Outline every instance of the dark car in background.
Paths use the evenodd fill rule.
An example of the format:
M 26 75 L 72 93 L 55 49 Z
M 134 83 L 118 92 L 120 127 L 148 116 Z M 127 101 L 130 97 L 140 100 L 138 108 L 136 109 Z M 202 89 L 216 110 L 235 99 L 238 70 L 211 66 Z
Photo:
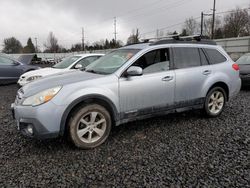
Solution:
M 9 57 L 1 54 L 0 57 L 0 84 L 15 83 L 23 73 L 33 70 L 39 69 L 39 67 L 37 66 L 32 65 L 32 60 L 34 59 L 34 55 L 22 55 L 16 60 Z
M 250 86 L 250 53 L 249 53 L 247 54 L 246 54 L 240 57 L 236 62 L 239 66 L 240 68 L 240 76 L 242 81 L 242 85 L 243 87 L 246 86 Z

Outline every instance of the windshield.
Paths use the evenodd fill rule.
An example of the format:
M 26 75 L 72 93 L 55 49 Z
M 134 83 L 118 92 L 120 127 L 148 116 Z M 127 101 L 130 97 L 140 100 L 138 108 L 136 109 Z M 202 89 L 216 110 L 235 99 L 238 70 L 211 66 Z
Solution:
M 243 65 L 245 64 L 250 65 L 250 55 L 246 55 L 241 57 L 236 61 L 238 63 L 236 64 Z
M 118 49 L 120 50 L 116 50 L 100 58 L 93 63 L 86 67 L 86 71 L 89 72 L 91 72 L 99 74 L 111 74 L 115 72 L 117 70 L 123 65 L 139 51 L 141 51 L 137 49 Z
M 73 63 L 82 57 L 80 56 L 72 56 L 64 58 L 61 62 L 60 62 L 53 66 L 53 68 L 62 69 L 68 68 Z

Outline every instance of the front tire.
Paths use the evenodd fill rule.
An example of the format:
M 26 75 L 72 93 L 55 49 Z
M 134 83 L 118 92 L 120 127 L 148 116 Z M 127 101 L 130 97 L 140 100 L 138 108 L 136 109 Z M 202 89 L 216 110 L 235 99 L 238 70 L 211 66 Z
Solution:
M 110 114 L 104 107 L 97 104 L 89 104 L 91 105 L 86 105 L 76 110 L 72 115 L 69 122 L 69 135 L 72 141 L 76 147 L 84 149 L 89 149 L 94 148 L 102 144 L 108 137 L 110 133 L 112 124 L 111 118 Z
M 204 110 L 205 114 L 209 117 L 215 117 L 219 116 L 222 112 L 225 106 L 226 102 L 226 93 L 224 89 L 220 87 L 215 87 L 210 90 L 207 95 L 206 98 L 204 106 Z

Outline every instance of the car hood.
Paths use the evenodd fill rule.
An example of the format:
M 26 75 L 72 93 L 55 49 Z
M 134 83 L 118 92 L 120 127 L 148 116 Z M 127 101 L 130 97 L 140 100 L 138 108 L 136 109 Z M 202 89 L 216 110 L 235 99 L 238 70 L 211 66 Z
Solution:
M 42 77 L 58 73 L 66 71 L 68 71 L 68 69 L 64 69 L 48 68 L 44 68 L 40 69 L 28 72 L 22 75 L 22 77 L 26 77 L 27 78 L 33 76 L 42 76 Z
M 48 76 L 35 81 L 27 84 L 23 87 L 21 88 L 24 95 L 22 96 L 27 97 L 33 95 L 44 90 L 58 86 L 62 86 L 73 83 L 85 81 L 93 79 L 97 79 L 98 78 L 106 76 L 104 75 L 103 75 L 91 73 L 80 71 L 65 71 L 67 72 L 63 72 Z
M 240 69 L 240 73 L 243 74 L 250 74 L 250 65 L 246 65 L 248 64 L 244 65 L 239 65 Z

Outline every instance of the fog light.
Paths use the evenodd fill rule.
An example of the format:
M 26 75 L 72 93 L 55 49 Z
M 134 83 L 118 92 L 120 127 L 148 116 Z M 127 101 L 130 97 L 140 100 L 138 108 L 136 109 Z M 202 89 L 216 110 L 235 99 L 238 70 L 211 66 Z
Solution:
M 32 125 L 28 125 L 27 128 L 26 128 L 28 133 L 32 135 L 33 135 L 33 129 Z

